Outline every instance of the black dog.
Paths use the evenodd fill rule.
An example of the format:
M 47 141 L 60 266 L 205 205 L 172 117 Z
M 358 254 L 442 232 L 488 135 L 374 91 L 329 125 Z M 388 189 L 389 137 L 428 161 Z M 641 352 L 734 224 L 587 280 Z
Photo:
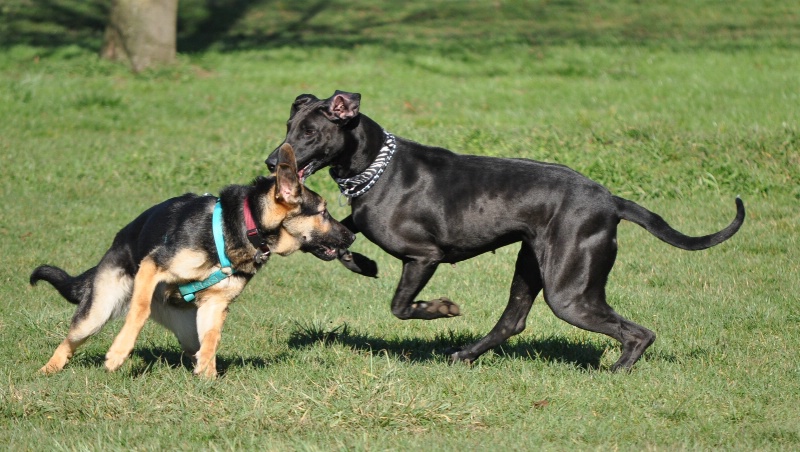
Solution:
M 117 234 L 111 246 L 99 263 L 79 276 L 72 277 L 60 268 L 46 265 L 35 269 L 30 278 L 31 285 L 42 279 L 50 283 L 70 302 L 78 305 L 67 336 L 41 371 L 48 374 L 60 371 L 80 345 L 113 318 L 128 311 L 125 323 L 106 356 L 106 369 L 113 371 L 120 367 L 133 348 L 136 339 L 147 318 L 151 317 L 176 335 L 184 351 L 196 361 L 194 373 L 213 378 L 216 374 L 215 357 L 228 307 L 271 254 L 287 255 L 297 250 L 308 252 L 323 260 L 336 259 L 338 249 L 347 248 L 355 238 L 353 234 L 329 216 L 323 198 L 300 184 L 292 148 L 287 145 L 280 149 L 275 177 L 258 177 L 251 186 L 230 185 L 221 191 L 219 201 L 213 196 L 188 194 L 165 201 L 147 210 Z M 195 281 L 210 281 L 205 286 Z
M 337 91 L 331 98 L 322 100 L 307 94 L 297 97 L 291 109 L 285 142 L 294 146 L 301 179 L 326 166 L 352 204 L 352 214 L 342 222 L 354 232 L 359 232 L 403 263 L 402 276 L 391 303 L 392 313 L 400 319 L 430 319 L 459 315 L 459 307 L 445 298 L 429 301 L 414 301 L 440 263 L 455 263 L 515 242 L 522 242 L 511 286 L 509 302 L 498 323 L 486 337 L 450 355 L 453 360 L 470 362 L 525 328 L 526 318 L 537 294 L 543 289 L 545 300 L 557 316 L 575 326 L 612 337 L 622 343 L 622 354 L 612 369 L 630 368 L 655 339 L 655 333 L 618 315 L 606 302 L 605 285 L 617 253 L 616 232 L 620 219 L 631 220 L 670 245 L 689 250 L 701 250 L 728 240 L 741 227 L 746 213 L 741 199 L 736 199 L 737 213 L 733 222 L 720 232 L 702 237 L 689 237 L 670 227 L 660 216 L 628 200 L 613 195 L 604 187 L 567 167 L 523 159 L 505 159 L 455 154 L 449 150 L 426 146 L 393 136 L 368 117 L 359 113 L 360 95 Z M 277 150 L 265 162 L 272 168 L 276 162 Z

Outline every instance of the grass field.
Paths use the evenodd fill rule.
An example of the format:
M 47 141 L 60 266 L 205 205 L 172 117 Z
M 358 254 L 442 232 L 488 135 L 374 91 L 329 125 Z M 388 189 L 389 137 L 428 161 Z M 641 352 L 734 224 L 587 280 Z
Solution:
M 800 7 L 791 2 L 674 0 L 665 2 L 479 1 L 209 2 L 182 0 L 179 64 L 138 75 L 95 57 L 102 33 L 104 2 L 9 0 L 0 6 L 0 249 L 5 263 L 0 270 L 0 434 L 7 450 L 240 449 L 300 450 L 800 450 L 800 90 Z M 245 183 L 266 170 L 262 160 L 281 142 L 291 102 L 301 92 L 329 96 L 336 89 L 361 92 L 363 111 L 396 135 L 466 153 L 529 158 L 566 164 L 657 212 L 683 232 L 700 235 L 717 230 L 733 218 L 735 195 L 741 195 L 749 212 L 744 227 L 731 241 L 696 254 L 673 249 L 629 222 L 619 225 L 620 252 L 608 286 L 610 303 L 625 316 L 655 331 L 659 338 L 629 375 L 607 372 L 620 353 L 615 341 L 570 326 L 554 317 L 540 298 L 533 307 L 526 331 L 470 366 L 450 365 L 440 351 L 479 338 L 491 329 L 505 306 L 516 249 L 512 247 L 439 270 L 420 298 L 448 296 L 461 304 L 463 317 L 432 322 L 395 320 L 388 309 L 401 266 L 361 236 L 353 248 L 378 260 L 381 276 L 370 280 L 302 254 L 273 259 L 231 308 L 217 361 L 224 375 L 213 383 L 195 378 L 174 337 L 156 325 L 147 325 L 129 362 L 116 374 L 105 373 L 102 359 L 121 323 L 116 321 L 84 345 L 62 373 L 47 378 L 36 373 L 66 334 L 73 308 L 48 286 L 28 287 L 30 270 L 46 261 L 76 273 L 97 263 L 118 229 L 155 202 L 186 192 L 215 192 L 229 183 Z M 307 181 L 327 198 L 337 219 L 348 214 L 325 171 Z

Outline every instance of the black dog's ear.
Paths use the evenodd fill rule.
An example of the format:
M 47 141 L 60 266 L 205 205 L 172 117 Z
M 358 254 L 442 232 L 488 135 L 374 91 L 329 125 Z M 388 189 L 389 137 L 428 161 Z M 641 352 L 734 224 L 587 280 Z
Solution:
M 360 101 L 361 95 L 358 93 L 350 93 L 337 90 L 332 97 L 328 99 L 322 107 L 323 114 L 331 121 L 341 125 L 344 125 L 359 114 Z
M 301 106 L 306 104 L 311 101 L 319 100 L 317 97 L 311 94 L 300 94 L 295 100 L 292 105 L 290 113 L 290 118 L 294 116 L 300 108 Z

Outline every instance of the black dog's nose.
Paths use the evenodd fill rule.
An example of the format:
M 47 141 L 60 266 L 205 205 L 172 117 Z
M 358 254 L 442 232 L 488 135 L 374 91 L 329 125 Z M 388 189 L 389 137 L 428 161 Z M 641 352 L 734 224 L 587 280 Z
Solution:
M 267 165 L 268 169 L 270 172 L 274 172 L 276 168 L 277 164 L 278 154 L 276 151 L 273 151 L 268 157 L 265 161 L 266 166 Z

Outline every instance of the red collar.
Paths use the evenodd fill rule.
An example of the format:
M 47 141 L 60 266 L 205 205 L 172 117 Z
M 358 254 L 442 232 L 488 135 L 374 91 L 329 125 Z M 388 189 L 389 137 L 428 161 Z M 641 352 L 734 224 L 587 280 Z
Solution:
M 255 259 L 258 263 L 261 263 L 269 257 L 270 251 L 266 239 L 257 226 L 254 219 L 250 206 L 249 199 L 245 197 L 243 206 L 243 210 L 248 239 L 251 243 L 258 251 L 256 254 Z

